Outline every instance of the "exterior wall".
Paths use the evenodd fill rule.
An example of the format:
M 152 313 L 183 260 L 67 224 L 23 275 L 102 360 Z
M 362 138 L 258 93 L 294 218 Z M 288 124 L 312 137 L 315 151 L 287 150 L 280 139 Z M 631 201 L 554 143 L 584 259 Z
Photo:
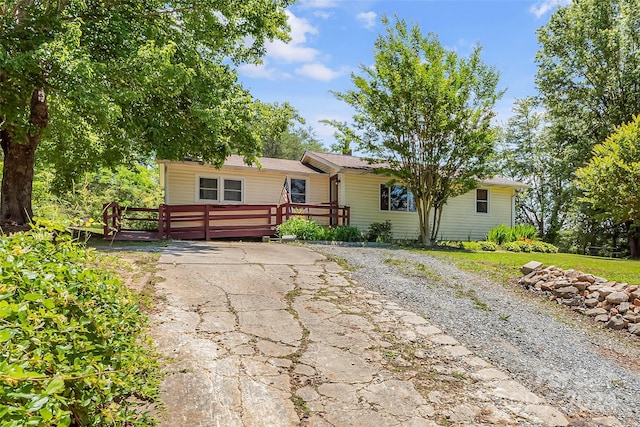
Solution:
M 489 212 L 485 214 L 476 213 L 475 190 L 450 200 L 444 209 L 438 237 L 439 240 L 484 240 L 488 231 L 495 226 L 501 224 L 512 225 L 513 188 L 507 187 L 486 186 L 489 191 Z M 351 207 L 351 224 L 362 230 L 367 230 L 371 223 L 378 222 L 391 221 L 394 237 L 398 239 L 417 239 L 419 235 L 419 225 L 417 213 L 413 212 L 397 212 L 380 210 L 379 191 L 380 184 L 384 184 L 390 181 L 388 177 L 371 174 L 346 173 L 340 175 L 341 195 L 345 197 L 339 202 Z
M 254 168 L 228 168 L 216 169 L 212 166 L 184 163 L 169 163 L 165 165 L 167 172 L 165 191 L 165 200 L 167 204 L 194 204 L 211 203 L 198 200 L 197 193 L 196 176 L 238 179 L 243 181 L 243 204 L 276 204 L 282 202 L 281 194 L 285 177 L 294 178 L 302 178 L 307 180 L 307 203 L 325 203 L 329 201 L 329 175 L 313 174 L 308 175 L 262 170 Z

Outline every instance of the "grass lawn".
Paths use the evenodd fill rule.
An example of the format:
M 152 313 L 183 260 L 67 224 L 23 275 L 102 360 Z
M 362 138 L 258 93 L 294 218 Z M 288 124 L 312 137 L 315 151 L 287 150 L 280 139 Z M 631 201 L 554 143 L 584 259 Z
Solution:
M 519 267 L 533 260 L 541 262 L 546 266 L 554 265 L 564 269 L 573 269 L 619 282 L 626 282 L 630 284 L 640 284 L 640 261 L 632 260 L 614 259 L 572 254 L 566 254 L 495 252 L 473 252 L 432 250 L 422 251 L 432 256 L 452 261 L 461 268 L 468 271 L 479 272 L 486 271 L 494 278 L 505 281 L 513 277 L 520 277 Z

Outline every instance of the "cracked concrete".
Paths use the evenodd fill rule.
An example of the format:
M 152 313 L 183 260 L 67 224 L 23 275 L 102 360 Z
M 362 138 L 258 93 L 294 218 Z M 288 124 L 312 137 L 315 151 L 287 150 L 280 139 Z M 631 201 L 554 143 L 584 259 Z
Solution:
M 546 403 L 543 397 L 532 393 L 505 372 L 477 357 L 460 343 L 419 316 L 380 295 L 349 282 L 338 264 L 307 248 L 283 244 L 208 242 L 178 242 L 169 247 L 160 258 L 160 274 L 166 280 L 156 285 L 160 301 L 152 332 L 166 365 L 167 375 L 161 392 L 167 408 L 161 426 L 353 426 L 524 425 L 558 426 L 569 425 L 569 417 Z

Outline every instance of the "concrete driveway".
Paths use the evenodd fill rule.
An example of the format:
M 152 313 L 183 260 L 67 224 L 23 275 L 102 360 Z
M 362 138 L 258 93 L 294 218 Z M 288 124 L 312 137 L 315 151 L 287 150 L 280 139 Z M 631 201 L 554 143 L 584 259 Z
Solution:
M 569 425 L 569 419 L 500 370 L 474 355 L 466 348 L 416 314 L 379 295 L 351 282 L 341 266 L 307 247 L 268 243 L 177 242 L 171 245 L 160 257 L 160 275 L 166 279 L 157 285 L 158 311 L 153 317 L 153 335 L 167 363 L 167 376 L 163 385 L 163 396 L 167 409 L 162 426 L 414 426 L 461 425 Z

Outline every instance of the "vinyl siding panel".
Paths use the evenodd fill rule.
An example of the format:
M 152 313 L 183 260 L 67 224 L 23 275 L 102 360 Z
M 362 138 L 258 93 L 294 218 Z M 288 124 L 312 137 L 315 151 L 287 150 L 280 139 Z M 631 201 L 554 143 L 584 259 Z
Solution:
M 444 209 L 438 236 L 438 240 L 484 240 L 488 231 L 495 226 L 503 223 L 507 225 L 512 225 L 512 201 L 513 189 L 508 187 L 492 187 L 483 187 L 489 190 L 489 211 L 486 215 L 476 213 L 475 190 L 450 200 Z M 419 235 L 419 225 L 417 213 L 413 212 L 397 212 L 380 210 L 379 191 L 380 184 L 386 184 L 390 178 L 369 173 L 360 174 L 354 173 L 341 174 L 341 184 L 344 189 L 342 193 L 344 200 L 340 202 L 351 207 L 351 224 L 362 230 L 367 230 L 372 222 L 378 222 L 391 221 L 393 234 L 396 239 L 417 239 Z
M 201 176 L 205 177 L 238 179 L 243 181 L 242 204 L 273 204 L 282 203 L 281 194 L 285 177 L 307 179 L 307 203 L 323 203 L 329 201 L 329 176 L 318 174 L 288 174 L 281 172 L 259 170 L 254 168 L 220 169 L 205 165 L 174 163 L 169 163 L 165 165 L 167 169 L 166 196 L 166 202 L 173 205 L 184 204 L 193 204 L 206 203 L 197 199 L 196 177 Z

